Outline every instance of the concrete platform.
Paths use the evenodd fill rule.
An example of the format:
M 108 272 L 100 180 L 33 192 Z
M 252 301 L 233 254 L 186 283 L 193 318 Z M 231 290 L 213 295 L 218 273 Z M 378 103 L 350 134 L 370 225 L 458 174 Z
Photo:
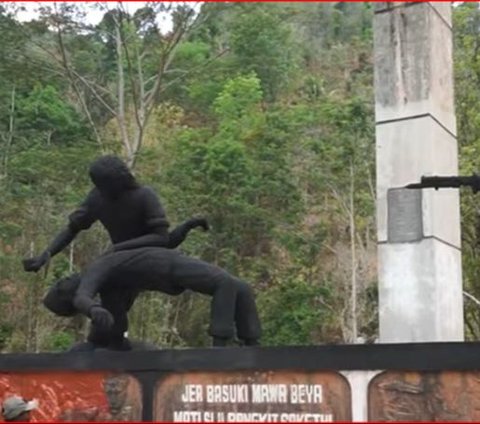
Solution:
M 15 394 L 40 400 L 40 409 L 33 414 L 36 420 L 170 421 L 195 422 L 296 421 L 320 422 L 331 421 L 390 421 L 427 420 L 480 421 L 480 383 L 480 343 L 414 343 L 363 345 L 337 345 L 273 348 L 264 347 L 167 350 L 140 352 L 97 352 L 89 353 L 0 355 L 0 395 Z

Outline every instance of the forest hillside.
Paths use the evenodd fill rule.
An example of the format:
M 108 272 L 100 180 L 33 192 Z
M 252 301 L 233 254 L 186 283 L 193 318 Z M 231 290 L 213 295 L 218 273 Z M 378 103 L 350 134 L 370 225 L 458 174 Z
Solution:
M 152 3 L 132 13 L 110 4 L 98 25 L 87 25 L 80 5 L 48 3 L 35 20 L 20 23 L 13 6 L 0 5 L 0 351 L 62 351 L 84 336 L 88 325 L 83 318 L 61 319 L 46 311 L 40 303 L 44 292 L 53 281 L 85 266 L 108 246 L 106 234 L 98 224 L 80 235 L 68 250 L 53 259 L 47 273 L 25 274 L 20 260 L 43 250 L 89 190 L 88 165 L 99 154 L 114 153 L 123 156 L 139 180 L 155 188 L 173 225 L 193 216 L 207 217 L 212 229 L 208 232 L 194 231 L 181 248 L 185 252 L 223 267 L 253 285 L 264 327 L 263 345 L 290 345 L 374 341 L 378 333 L 376 263 L 375 190 L 375 139 L 374 122 L 372 5 L 368 3 L 291 3 L 206 3 L 194 9 L 191 3 Z M 479 170 L 480 123 L 480 13 L 477 3 L 463 3 L 454 8 L 456 107 L 462 173 Z M 129 337 L 151 341 L 162 347 L 206 346 L 209 300 L 189 293 L 175 298 L 156 293 L 143 293 L 131 312 Z M 467 294 L 480 299 L 480 263 L 477 230 L 479 200 L 467 191 L 462 192 L 464 286 Z M 480 338 L 479 307 L 470 297 L 465 299 L 467 339 Z M 169 15 L 174 26 L 166 32 L 158 16 Z

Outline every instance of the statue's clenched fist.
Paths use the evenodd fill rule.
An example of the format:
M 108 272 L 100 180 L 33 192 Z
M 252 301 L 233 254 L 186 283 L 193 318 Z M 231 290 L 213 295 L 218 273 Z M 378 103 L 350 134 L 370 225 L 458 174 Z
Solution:
M 112 315 L 109 311 L 105 309 L 100 306 L 95 305 L 90 308 L 90 317 L 92 320 L 93 324 L 102 330 L 107 331 L 112 327 L 114 323 L 114 319 Z
M 23 266 L 25 271 L 30 272 L 36 272 L 44 266 L 48 261 L 50 257 L 49 253 L 45 252 L 40 255 L 32 258 L 24 259 L 23 262 Z
M 206 219 L 204 218 L 194 218 L 190 220 L 189 219 L 190 228 L 192 228 L 201 227 L 204 231 L 208 231 L 210 227 Z

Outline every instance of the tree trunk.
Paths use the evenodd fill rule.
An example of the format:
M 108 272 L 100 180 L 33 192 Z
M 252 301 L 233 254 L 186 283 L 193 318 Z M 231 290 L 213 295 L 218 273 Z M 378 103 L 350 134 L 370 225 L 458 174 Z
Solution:
M 15 124 L 14 120 L 15 108 L 16 92 L 16 88 L 17 87 L 13 86 L 11 94 L 11 101 L 9 121 L 9 127 L 7 136 L 5 138 L 5 150 L 3 160 L 3 176 L 6 177 L 8 176 L 8 168 L 9 154 L 11 146 L 13 140 L 14 130 L 14 124 Z
M 51 139 L 55 130 L 49 130 L 46 135 L 47 139 L 47 147 L 50 147 L 51 143 Z
M 69 272 L 70 274 L 73 273 L 74 265 L 73 267 L 74 257 L 74 241 L 72 241 L 70 245 L 69 254 Z
M 357 324 L 357 271 L 356 273 L 357 265 L 356 250 L 355 235 L 356 231 L 355 222 L 355 207 L 354 203 L 355 185 L 355 179 L 353 161 L 350 164 L 350 191 L 349 196 L 350 210 L 349 217 L 350 237 L 351 259 L 351 320 L 352 342 L 356 343 L 358 335 Z
M 116 23 L 115 28 L 116 49 L 117 55 L 117 67 L 118 73 L 117 88 L 118 104 L 117 115 L 116 115 L 122 141 L 127 158 L 127 162 L 132 161 L 134 154 L 131 147 L 126 123 L 125 108 L 125 80 L 123 66 L 122 41 L 120 29 L 118 23 Z

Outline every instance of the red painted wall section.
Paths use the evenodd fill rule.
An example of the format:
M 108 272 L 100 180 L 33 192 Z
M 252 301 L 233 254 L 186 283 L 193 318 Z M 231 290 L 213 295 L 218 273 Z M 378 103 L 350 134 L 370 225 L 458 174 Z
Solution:
M 141 391 L 139 383 L 131 376 L 124 374 L 115 374 L 103 372 L 54 372 L 32 373 L 0 373 L 0 398 L 2 402 L 7 397 L 11 395 L 17 395 L 29 400 L 34 398 L 39 400 L 39 410 L 32 411 L 32 422 L 45 421 L 124 421 L 141 421 Z

